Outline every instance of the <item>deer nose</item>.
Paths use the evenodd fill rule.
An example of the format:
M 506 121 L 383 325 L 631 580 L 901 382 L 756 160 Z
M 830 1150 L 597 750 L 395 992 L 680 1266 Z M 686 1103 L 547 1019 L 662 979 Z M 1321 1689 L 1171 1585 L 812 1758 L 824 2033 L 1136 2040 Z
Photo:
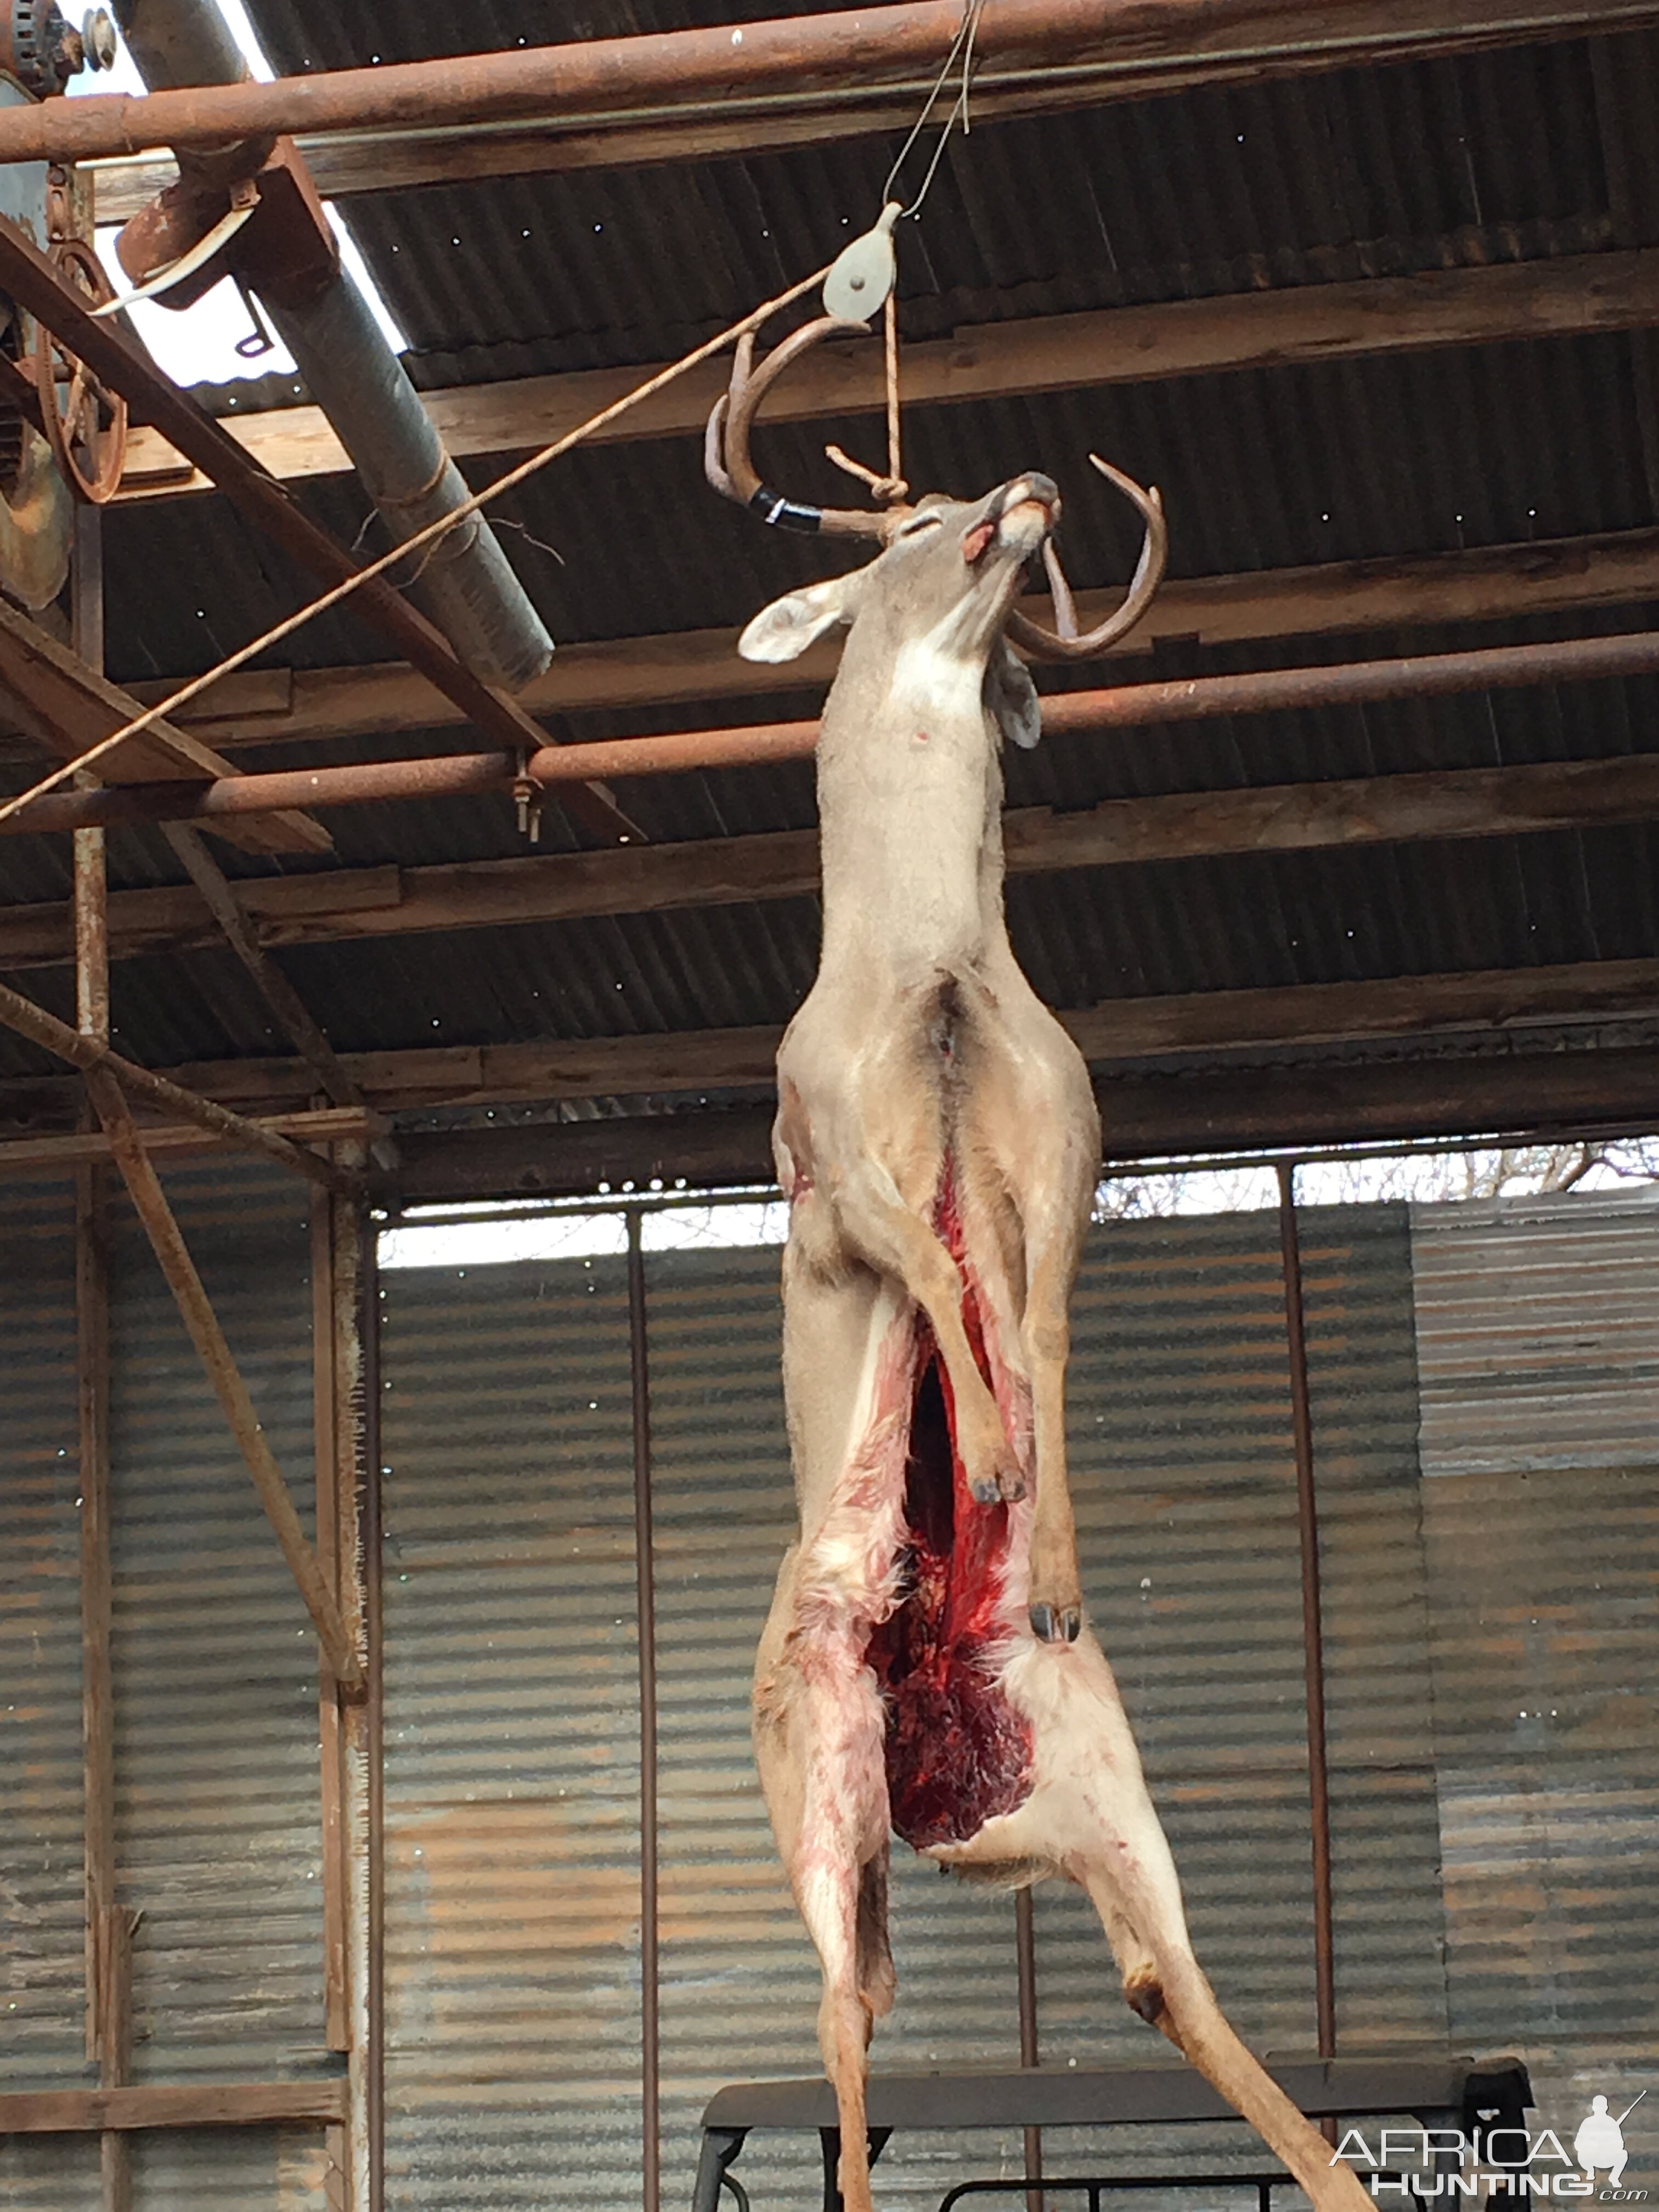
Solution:
M 1051 516 L 1057 518 L 1060 505 L 1060 491 L 1054 480 L 1041 472 L 1032 472 L 1015 480 L 1006 487 L 1002 505 L 1004 513 L 1030 501 L 1040 504 L 1049 510 Z

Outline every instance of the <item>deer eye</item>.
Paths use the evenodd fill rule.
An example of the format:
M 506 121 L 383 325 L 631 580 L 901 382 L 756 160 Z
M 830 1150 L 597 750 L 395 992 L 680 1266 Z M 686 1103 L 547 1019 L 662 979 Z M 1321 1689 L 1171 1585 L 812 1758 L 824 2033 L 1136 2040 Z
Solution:
M 911 518 L 903 524 L 896 534 L 899 539 L 912 538 L 941 526 L 942 519 L 938 514 L 924 513 Z

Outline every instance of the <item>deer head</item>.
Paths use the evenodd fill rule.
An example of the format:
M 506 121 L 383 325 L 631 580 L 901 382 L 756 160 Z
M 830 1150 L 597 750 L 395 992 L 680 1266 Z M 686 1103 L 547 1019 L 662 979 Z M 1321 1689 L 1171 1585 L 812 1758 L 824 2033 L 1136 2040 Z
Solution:
M 888 503 L 881 512 L 823 507 L 789 499 L 763 484 L 750 455 L 750 430 L 761 399 L 787 368 L 823 338 L 835 333 L 865 333 L 865 325 L 824 316 L 801 327 L 756 367 L 752 336 L 740 341 L 728 390 L 709 416 L 705 444 L 705 469 L 710 485 L 775 527 L 875 541 L 883 550 L 866 568 L 787 595 L 759 613 L 741 634 L 738 652 L 754 661 L 792 660 L 836 624 L 856 625 L 860 642 L 896 653 L 924 637 L 959 666 L 976 664 L 984 674 L 985 700 L 1006 735 L 1024 746 L 1034 745 L 1041 731 L 1035 687 L 1011 646 L 1041 661 L 1070 661 L 1096 657 L 1140 621 L 1159 586 L 1167 556 L 1167 529 L 1160 497 L 1093 454 L 1090 461 L 1139 510 L 1146 532 L 1135 574 L 1121 605 L 1091 631 L 1078 634 L 1072 597 L 1052 541 L 1062 503 L 1052 479 L 1033 472 L 1012 479 L 975 502 L 930 495 L 909 503 L 901 484 L 872 480 Z M 1055 627 L 1048 631 L 1013 605 L 1027 563 L 1040 553 L 1046 565 L 1055 608 Z

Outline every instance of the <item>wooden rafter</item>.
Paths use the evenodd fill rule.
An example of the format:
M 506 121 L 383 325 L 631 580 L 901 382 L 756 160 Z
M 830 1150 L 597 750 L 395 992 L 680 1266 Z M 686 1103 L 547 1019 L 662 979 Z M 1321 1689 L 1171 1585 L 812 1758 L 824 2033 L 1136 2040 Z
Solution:
M 973 325 L 951 337 L 908 345 L 902 357 L 902 396 L 912 407 L 1432 349 L 1640 327 L 1659 323 L 1659 250 L 1635 250 L 1284 289 Z M 635 368 L 574 372 L 434 391 L 422 400 L 453 457 L 537 448 L 561 436 L 657 371 Z M 882 410 L 884 402 L 879 344 L 872 341 L 813 353 L 761 405 L 760 421 L 799 422 Z M 345 471 L 352 465 L 320 409 L 304 406 L 240 416 L 224 428 L 271 476 L 286 480 Z M 601 433 L 597 441 L 699 435 L 726 384 L 726 364 L 717 362 L 680 380 Z M 130 437 L 123 496 L 175 495 L 212 487 L 156 429 L 138 429 Z

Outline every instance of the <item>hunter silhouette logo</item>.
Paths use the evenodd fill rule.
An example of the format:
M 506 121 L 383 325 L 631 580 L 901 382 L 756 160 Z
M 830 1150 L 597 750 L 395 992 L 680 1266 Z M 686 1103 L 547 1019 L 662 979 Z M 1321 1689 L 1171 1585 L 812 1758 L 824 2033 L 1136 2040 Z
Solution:
M 1623 2138 L 1623 2124 L 1647 2094 L 1644 2089 L 1615 2118 L 1606 2094 L 1596 2094 L 1571 2140 L 1571 2154 L 1554 2129 L 1534 2132 L 1518 2126 L 1475 2127 L 1469 2131 L 1422 2128 L 1384 2129 L 1374 2146 L 1357 2127 L 1346 2130 L 1331 2158 L 1363 2168 L 1370 2196 L 1380 2202 L 1474 2199 L 1490 2205 L 1498 2198 L 1554 2197 L 1626 2205 L 1645 2202 L 1647 2189 L 1623 2186 L 1629 2154 Z M 1482 2120 L 1498 2117 L 1482 2112 Z
M 1586 2179 L 1594 2180 L 1598 2171 L 1606 2170 L 1609 2188 L 1620 2188 L 1628 2157 L 1622 2134 L 1623 2123 L 1646 2094 L 1644 2089 L 1616 2119 L 1609 2113 L 1607 2096 L 1599 2094 L 1592 2097 L 1590 2111 L 1580 2125 L 1573 2139 L 1573 2154 Z

